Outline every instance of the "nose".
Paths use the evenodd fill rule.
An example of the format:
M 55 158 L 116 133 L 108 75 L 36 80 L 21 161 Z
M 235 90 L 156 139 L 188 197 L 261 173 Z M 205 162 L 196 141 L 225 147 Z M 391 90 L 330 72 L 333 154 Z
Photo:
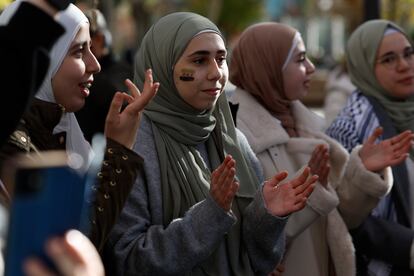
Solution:
M 315 71 L 315 67 L 313 63 L 307 58 L 306 59 L 306 73 L 309 74 L 313 74 Z
M 404 71 L 408 69 L 412 66 L 410 62 L 403 57 L 400 56 L 398 59 L 397 64 L 397 71 Z
M 101 67 L 95 56 L 94 56 L 92 52 L 89 51 L 89 52 L 85 59 L 86 67 L 86 71 L 91 74 L 95 74 L 100 72 L 101 68 Z
M 216 60 L 215 60 L 211 62 L 208 69 L 208 74 L 207 76 L 208 80 L 218 80 L 222 78 L 223 74 L 222 70 L 218 64 Z

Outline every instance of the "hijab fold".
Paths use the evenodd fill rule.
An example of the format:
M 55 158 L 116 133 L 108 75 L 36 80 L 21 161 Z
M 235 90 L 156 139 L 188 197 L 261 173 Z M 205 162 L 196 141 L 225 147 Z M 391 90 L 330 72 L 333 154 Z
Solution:
M 139 87 L 143 87 L 146 69 L 152 68 L 154 79 L 161 84 L 157 94 L 147 106 L 144 112 L 152 122 L 152 127 L 160 165 L 163 206 L 163 220 L 166 228 L 173 219 L 182 217 L 189 208 L 209 195 L 211 172 L 209 166 L 214 169 L 220 165 L 225 155 L 231 154 L 236 161 L 236 177 L 240 183 L 240 187 L 232 206 L 233 213 L 237 216 L 238 220 L 218 247 L 204 262 L 193 269 L 192 275 L 220 275 L 217 265 L 223 263 L 226 259 L 234 275 L 253 275 L 246 250 L 243 246 L 241 234 L 242 216 L 243 210 L 252 199 L 259 185 L 258 181 L 239 148 L 236 132 L 225 95 L 220 96 L 213 110 L 198 111 L 184 101 L 180 96 L 174 84 L 173 75 L 173 69 L 176 63 L 193 37 L 201 33 L 212 32 L 221 35 L 217 27 L 209 20 L 196 14 L 183 12 L 166 15 L 152 26 L 145 36 L 136 57 L 135 66 L 135 81 Z M 207 165 L 197 149 L 197 145 L 206 144 L 209 161 Z
M 230 68 L 230 80 L 233 84 L 249 93 L 253 96 L 272 114 L 281 121 L 282 125 L 290 136 L 297 136 L 294 119 L 290 105 L 290 101 L 285 94 L 290 92 L 285 90 L 283 80 L 283 73 L 282 68 L 288 58 L 297 31 L 289 26 L 283 24 L 272 22 L 254 24 L 246 29 L 242 34 L 232 53 Z
M 410 41 L 404 31 L 398 25 L 386 20 L 373 20 L 365 23 L 356 29 L 349 39 L 346 52 L 348 69 L 351 80 L 365 96 L 373 97 L 382 105 L 391 119 L 395 127 L 399 133 L 408 130 L 414 131 L 414 95 L 403 101 L 391 96 L 390 92 L 386 91 L 379 83 L 375 75 L 376 56 L 386 30 L 390 28 L 397 30 L 401 33 Z M 413 159 L 414 153 L 412 149 L 409 156 Z

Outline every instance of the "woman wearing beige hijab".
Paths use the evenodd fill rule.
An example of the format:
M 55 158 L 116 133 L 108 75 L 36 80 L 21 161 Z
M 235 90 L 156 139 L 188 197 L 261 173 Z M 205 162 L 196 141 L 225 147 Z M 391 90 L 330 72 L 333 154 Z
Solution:
M 410 146 L 411 132 L 393 138 L 401 147 L 383 143 L 375 145 L 376 138 L 381 134 L 381 130 L 377 130 L 366 144 L 358 147 L 349 155 L 341 145 L 323 133 L 323 120 L 306 108 L 300 101 L 308 92 L 311 74 L 315 71 L 315 67 L 306 56 L 306 50 L 299 32 L 285 25 L 276 23 L 264 23 L 251 26 L 244 32 L 234 50 L 230 66 L 230 80 L 238 87 L 231 101 L 240 104 L 237 116 L 237 126 L 246 136 L 253 150 L 262 164 L 266 178 L 286 169 L 292 177 L 304 166 L 310 166 L 312 173 L 319 175 L 319 180 L 304 209 L 291 215 L 286 226 L 287 238 L 287 250 L 281 265 L 277 267 L 273 273 L 277 275 L 313 275 L 317 276 L 338 275 L 356 275 L 354 248 L 348 230 L 349 226 L 359 225 L 377 203 L 391 188 L 390 171 L 387 166 L 400 162 L 405 159 Z M 398 155 L 390 154 L 394 149 Z

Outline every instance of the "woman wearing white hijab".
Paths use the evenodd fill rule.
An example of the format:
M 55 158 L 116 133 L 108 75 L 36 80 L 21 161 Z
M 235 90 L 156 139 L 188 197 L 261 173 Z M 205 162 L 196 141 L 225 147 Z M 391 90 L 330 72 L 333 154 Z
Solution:
M 75 158 L 76 165 L 80 171 L 85 171 L 89 165 L 91 153 L 91 147 L 84 138 L 73 112 L 81 109 L 89 92 L 89 88 L 93 82 L 93 74 L 98 73 L 100 69 L 99 63 L 90 51 L 89 23 L 85 15 L 74 5 L 70 5 L 66 10 L 56 14 L 56 21 L 65 28 L 65 33 L 56 43 L 53 47 L 50 54 L 50 65 L 44 81 L 17 128 L 0 152 L 0 160 L 4 161 L 17 152 L 40 152 L 45 150 L 66 149 L 69 155 L 83 158 Z M 139 91 L 131 82 L 126 81 L 132 96 L 125 93 L 116 93 L 109 111 L 106 124 L 107 149 L 103 169 L 98 175 L 100 182 L 95 188 L 97 192 L 95 206 L 93 214 L 91 238 L 97 248 L 101 248 L 111 227 L 120 211 L 138 172 L 142 159 L 130 150 L 135 140 L 136 132 L 140 119 L 140 111 L 156 92 L 159 84 L 153 84 L 151 71 L 147 71 L 143 95 L 141 96 Z M 6 24 L 19 6 L 22 1 L 16 1 L 7 8 L 0 17 L 0 24 Z M 120 111 L 123 101 L 128 101 L 128 105 L 121 113 Z

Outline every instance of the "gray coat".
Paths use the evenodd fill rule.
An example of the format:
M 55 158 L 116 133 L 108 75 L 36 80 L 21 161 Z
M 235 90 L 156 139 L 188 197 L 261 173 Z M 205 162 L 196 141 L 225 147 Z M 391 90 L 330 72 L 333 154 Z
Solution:
M 226 234 L 235 222 L 237 218 L 230 212 L 226 212 L 216 204 L 212 198 L 208 197 L 190 208 L 184 216 L 171 222 L 167 227 L 163 227 L 162 200 L 160 169 L 151 124 L 147 117 L 143 116 L 134 150 L 145 159 L 143 172 L 138 178 L 134 186 L 117 223 L 111 233 L 104 252 L 104 261 L 108 275 L 180 275 L 189 274 L 215 250 L 220 248 Z M 261 189 L 258 189 L 254 199 L 245 210 L 243 216 L 243 232 L 242 237 L 250 258 L 250 264 L 257 275 L 264 275 L 271 271 L 280 260 L 285 246 L 284 229 L 287 219 L 275 217 L 268 213 L 264 205 Z M 252 164 L 260 179 L 262 179 L 259 164 L 243 135 L 239 132 L 240 147 Z M 223 261 L 218 265 L 222 275 L 231 275 L 225 252 L 223 252 Z M 207 152 L 200 146 L 200 153 L 207 161 Z

